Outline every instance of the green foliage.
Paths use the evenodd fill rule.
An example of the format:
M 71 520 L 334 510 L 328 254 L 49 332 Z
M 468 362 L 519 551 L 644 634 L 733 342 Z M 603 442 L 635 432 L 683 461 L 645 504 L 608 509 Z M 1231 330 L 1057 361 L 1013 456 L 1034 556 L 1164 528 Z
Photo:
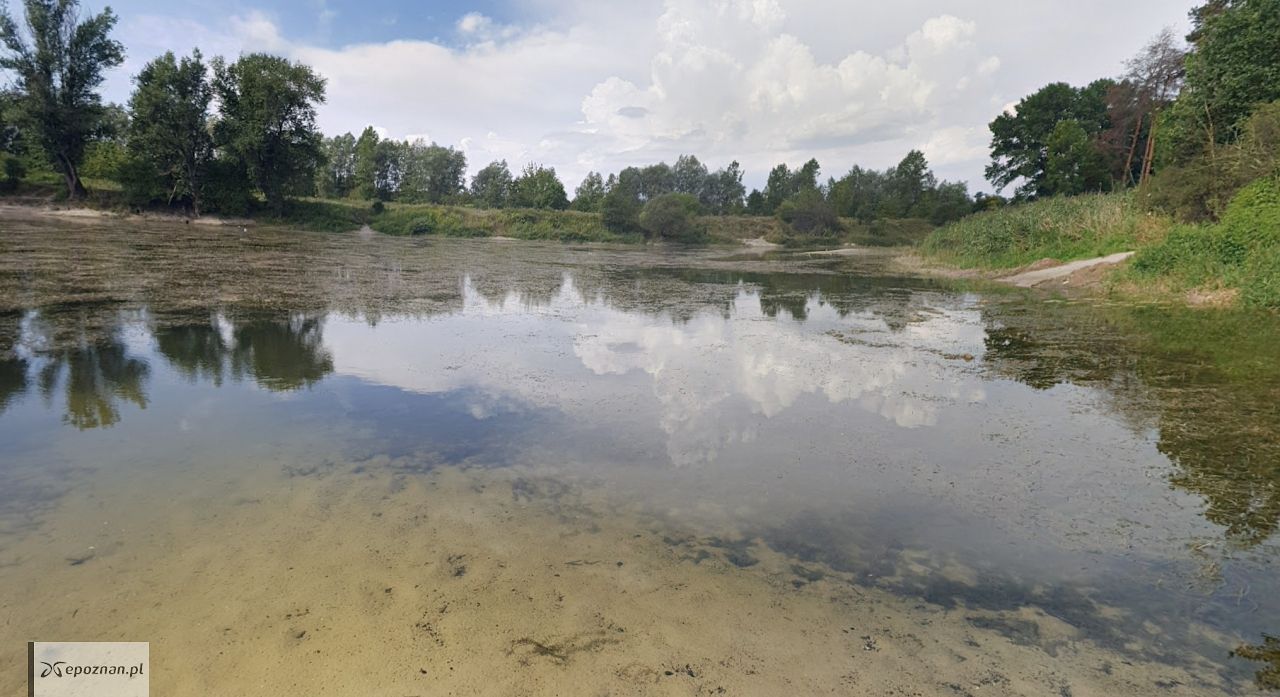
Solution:
M 121 141 L 113 139 L 107 140 L 92 140 L 86 147 L 84 159 L 80 169 L 81 176 L 87 179 L 112 180 L 117 179 L 119 171 L 127 156 L 125 147 Z
M 1076 88 L 1064 83 L 1053 83 L 1022 99 L 1013 112 L 1002 113 L 989 126 L 993 138 L 991 148 L 991 163 L 986 170 L 986 178 L 1000 190 L 1021 180 L 1016 193 L 1021 199 L 1053 195 L 1049 166 L 1050 144 L 1060 123 L 1069 120 L 1075 122 L 1088 139 L 1109 128 L 1107 93 L 1116 84 L 1110 80 L 1099 80 L 1083 88 Z M 1074 133 L 1058 133 L 1059 160 L 1069 155 L 1067 144 L 1074 145 Z M 1060 172 L 1076 165 L 1060 161 L 1056 166 Z
M 520 176 L 511 184 L 511 205 L 515 207 L 543 209 L 564 210 L 569 207 L 567 195 L 563 185 L 552 168 L 534 164 L 528 164 Z
M 606 241 L 617 241 L 622 238 L 606 230 L 597 215 L 573 211 L 540 210 L 536 209 L 515 209 L 502 212 L 493 223 L 494 234 L 529 240 L 553 240 L 571 242 Z
M 159 180 L 158 187 L 167 193 L 167 205 L 178 201 L 189 203 L 196 214 L 200 215 L 208 164 L 214 153 L 208 125 L 209 109 L 212 93 L 201 54 L 197 49 L 191 57 L 177 61 L 171 51 L 149 62 L 135 78 L 136 88 L 130 100 L 132 119 L 128 142 L 129 176 L 124 182 L 134 198 L 142 191 L 154 189 L 152 180 Z
M 465 191 L 466 156 L 461 150 L 432 143 L 420 141 L 397 143 L 400 153 L 400 179 L 398 184 L 393 186 L 393 199 L 404 202 L 445 204 L 455 202 Z
M 601 218 L 605 227 L 613 232 L 621 234 L 634 234 L 642 232 L 639 219 L 644 203 L 640 198 L 638 171 L 633 168 L 626 169 L 615 179 L 611 177 L 612 183 L 601 204 Z
M 248 54 L 229 65 L 220 58 L 213 60 L 214 75 L 213 90 L 218 99 L 220 119 L 214 129 L 215 144 L 243 166 L 248 178 L 264 195 L 269 206 L 279 215 L 283 214 L 287 196 L 308 192 L 314 186 L 315 172 L 321 161 L 321 137 L 316 128 L 316 105 L 324 101 L 325 81 L 305 65 L 267 54 Z
M 922 152 L 912 150 L 898 165 L 882 172 L 855 166 L 843 178 L 830 180 L 827 187 L 827 200 L 840 216 L 857 220 L 868 224 L 878 219 L 924 218 L 942 224 L 963 217 L 971 212 L 973 205 L 965 184 L 958 182 L 938 182 Z
M 3 160 L 3 185 L 5 189 L 11 191 L 16 189 L 21 179 L 27 175 L 27 168 L 21 158 L 15 156 L 4 152 L 0 156 Z
M 237 160 L 226 158 L 215 158 L 207 164 L 206 186 L 203 204 L 207 211 L 230 216 L 246 216 L 252 211 L 256 203 L 252 191 L 253 187 L 242 164 Z
M 64 178 L 69 198 L 82 198 L 85 192 L 79 173 L 87 145 L 102 129 L 107 115 L 97 90 L 104 78 L 104 71 L 122 64 L 124 56 L 123 46 L 108 36 L 118 20 L 109 9 L 80 21 L 78 0 L 24 0 L 25 34 L 4 5 L 0 5 L 0 70 L 8 71 L 13 79 L 14 109 L 32 146 L 38 148 Z
M 596 172 L 590 172 L 576 189 L 575 196 L 571 205 L 573 210 L 585 212 L 598 212 L 602 204 L 607 190 L 602 176 Z
M 1280 178 L 1268 177 L 1257 181 L 1241 190 L 1232 201 L 1217 225 L 1179 226 L 1160 244 L 1140 250 L 1132 266 L 1135 276 L 1148 278 L 1159 277 L 1182 289 L 1215 286 L 1238 288 L 1246 305 L 1280 309 Z
M 1209 144 L 1233 142 L 1256 105 L 1280 100 L 1280 12 L 1280 0 L 1238 0 L 1213 7 L 1211 12 L 1203 8 L 1195 14 L 1197 25 L 1193 35 L 1194 49 L 1187 59 L 1185 84 L 1174 113 L 1170 130 L 1171 140 L 1168 146 L 1174 164 L 1182 163 L 1191 156 L 1203 153 Z
M 670 193 L 654 198 L 646 203 L 639 217 L 640 226 L 647 232 L 650 237 L 670 241 L 690 243 L 703 241 L 706 237 L 705 226 L 701 224 L 698 218 L 700 205 L 696 197 L 687 193 Z
M 835 210 L 816 189 L 804 190 L 783 202 L 777 211 L 778 218 L 788 225 L 793 232 L 805 236 L 828 237 L 838 235 L 844 229 Z
M 1108 163 L 1102 152 L 1097 149 L 1083 126 L 1073 118 L 1058 122 L 1046 143 L 1047 154 L 1043 183 L 1036 195 L 1076 195 L 1088 192 L 1099 192 L 1109 190 L 1111 183 Z
M 762 214 L 771 215 L 776 213 L 785 201 L 803 192 L 818 191 L 817 178 L 820 171 L 820 166 L 816 159 L 811 159 L 795 172 L 790 171 L 786 164 L 779 164 L 770 172 L 760 200 L 760 207 Z
M 1225 210 L 1227 205 L 1242 188 L 1254 180 L 1280 172 L 1280 101 L 1259 106 L 1241 127 L 1239 138 L 1232 144 L 1216 146 L 1213 152 L 1194 156 L 1179 164 L 1168 165 L 1155 175 L 1143 194 L 1148 205 L 1191 222 L 1217 219 Z
M 710 214 L 729 215 L 743 211 L 743 199 L 746 192 L 742 183 L 743 173 L 740 165 L 736 160 L 724 168 L 705 175 L 698 197 L 703 209 Z
M 926 253 L 965 267 L 1012 268 L 1048 257 L 1064 261 L 1099 256 L 1133 249 L 1145 242 L 1160 238 L 1170 226 L 1169 219 L 1147 213 L 1132 194 L 1090 194 L 1073 197 L 1056 197 L 979 213 L 937 230 L 924 241 L 921 249 Z
M 316 186 L 318 195 L 328 198 L 346 198 L 352 194 L 356 186 L 356 166 L 357 162 L 356 139 L 350 132 L 327 139 L 322 143 L 322 156 L 324 164 L 319 170 Z
M 467 226 L 462 214 L 458 211 L 442 207 L 426 206 L 407 206 L 388 211 L 376 217 L 370 224 L 373 229 L 384 233 L 400 235 L 434 235 L 454 237 L 472 237 L 487 236 L 487 232 Z
M 473 203 L 481 208 L 504 208 L 509 204 L 513 182 L 513 178 L 506 161 L 494 161 L 481 170 L 473 177 L 470 191 Z
M 361 198 L 378 200 L 378 182 L 380 175 L 377 159 L 377 152 L 380 138 L 371 125 L 364 129 L 359 137 L 355 142 L 353 171 L 354 181 L 353 192 Z

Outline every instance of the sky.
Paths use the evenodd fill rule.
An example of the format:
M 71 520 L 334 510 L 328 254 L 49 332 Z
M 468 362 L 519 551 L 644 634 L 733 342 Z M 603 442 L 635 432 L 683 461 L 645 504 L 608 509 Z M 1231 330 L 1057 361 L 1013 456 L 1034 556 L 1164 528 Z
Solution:
M 588 171 L 612 172 L 693 153 L 714 169 L 739 161 L 748 187 L 760 187 L 773 165 L 819 159 L 824 180 L 859 165 L 883 170 L 912 149 L 922 149 L 940 178 L 969 182 L 971 192 L 992 190 L 982 176 L 988 153 L 990 120 L 1027 94 L 1055 80 L 1078 85 L 1123 73 L 1124 62 L 1166 25 L 1183 35 L 1194 0 L 894 0 L 524 0 L 416 2 L 401 0 L 308 0 L 262 3 L 245 0 L 123 0 L 112 4 L 129 58 L 103 85 L 109 101 L 127 101 L 133 76 L 150 59 L 168 50 L 230 56 L 262 50 L 308 63 L 328 80 L 326 103 L 319 108 L 319 126 L 330 135 L 373 126 L 385 136 L 433 141 L 465 150 L 471 172 L 499 158 L 516 170 L 531 161 L 554 167 L 571 191 Z M 97 11 L 94 0 L 83 0 L 86 11 Z

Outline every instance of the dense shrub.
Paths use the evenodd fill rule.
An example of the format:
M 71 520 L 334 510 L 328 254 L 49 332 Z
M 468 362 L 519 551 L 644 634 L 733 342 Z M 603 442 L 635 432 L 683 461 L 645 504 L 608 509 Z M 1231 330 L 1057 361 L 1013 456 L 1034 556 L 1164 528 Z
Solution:
M 27 169 L 23 161 L 19 157 L 7 154 L 0 154 L 3 159 L 3 179 L 0 183 L 0 187 L 7 191 L 15 190 L 22 179 L 27 173 Z
M 777 216 L 796 233 L 801 235 L 825 237 L 837 235 L 843 231 L 843 226 L 834 208 L 824 198 L 820 192 L 813 190 L 805 190 L 785 201 L 779 206 Z
M 1138 276 L 1164 278 L 1178 288 L 1192 288 L 1208 285 L 1238 288 L 1245 305 L 1280 308 L 1280 178 L 1268 177 L 1243 188 L 1230 203 L 1218 225 L 1179 226 L 1161 243 L 1141 250 L 1133 263 L 1133 273 Z
M 638 195 L 628 187 L 619 185 L 609 190 L 602 200 L 600 209 L 601 219 L 605 227 L 616 233 L 628 234 L 642 231 L 639 220 L 643 205 Z
M 1217 219 L 1224 214 L 1227 206 L 1241 189 L 1254 180 L 1280 172 L 1280 101 L 1259 107 L 1243 126 L 1239 140 L 1235 144 L 1215 146 L 1209 153 L 1190 158 L 1180 164 L 1166 165 L 1152 178 L 1142 194 L 1145 202 L 1150 208 L 1168 213 L 1188 222 L 1197 222 Z
M 659 196 L 646 203 L 639 217 L 639 223 L 650 237 L 679 242 L 696 242 L 704 240 L 706 236 L 706 229 L 699 219 L 699 202 L 693 195 L 676 193 Z

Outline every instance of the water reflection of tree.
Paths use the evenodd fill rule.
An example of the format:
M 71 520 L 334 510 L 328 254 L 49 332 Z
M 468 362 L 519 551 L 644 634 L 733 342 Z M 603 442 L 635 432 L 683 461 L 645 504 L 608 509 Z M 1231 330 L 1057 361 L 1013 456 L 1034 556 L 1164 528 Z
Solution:
M 985 311 L 988 328 L 985 361 L 996 372 L 1042 390 L 1064 382 L 1100 388 L 1113 395 L 1115 408 L 1140 422 L 1153 420 L 1159 431 L 1158 449 L 1178 468 L 1170 478 L 1172 485 L 1205 498 L 1204 518 L 1224 528 L 1230 538 L 1250 547 L 1267 540 L 1280 528 L 1280 412 L 1275 406 L 1280 395 L 1280 367 L 1262 361 L 1280 340 L 1280 330 L 1273 321 L 1246 315 L 1190 313 L 1169 310 L 1073 308 L 1068 306 L 993 306 Z
M 250 317 L 230 320 L 230 342 L 214 318 L 188 318 L 169 316 L 160 318 L 154 331 L 158 350 L 180 374 L 192 381 L 208 381 L 219 386 L 228 376 L 235 380 L 252 379 L 270 390 L 285 391 L 311 386 L 333 371 L 332 358 L 323 345 L 323 316 L 298 314 L 281 318 Z
M 220 386 L 223 382 L 226 369 L 226 360 L 229 349 L 214 318 L 184 320 L 176 318 L 164 318 L 154 331 L 158 352 L 165 357 L 178 373 L 191 382 L 207 381 Z
M 298 315 L 283 321 L 258 320 L 236 325 L 234 334 L 235 338 L 231 353 L 231 370 L 236 376 L 249 375 L 266 388 L 280 391 L 293 390 L 309 386 L 319 381 L 333 370 L 332 358 L 322 343 L 322 318 Z
M 24 393 L 28 387 L 28 361 L 17 355 L 15 350 L 20 338 L 20 325 L 23 313 L 16 311 L 0 311 L 0 413 L 2 413 L 14 399 Z
M 145 386 L 149 373 L 149 365 L 143 360 L 129 356 L 123 344 L 115 337 L 107 337 L 91 343 L 57 349 L 45 355 L 48 361 L 39 371 L 38 381 L 41 392 L 49 400 L 61 385 L 64 394 L 66 411 L 64 419 L 81 430 L 114 425 L 120 420 L 118 401 L 128 401 L 144 409 L 147 404 Z

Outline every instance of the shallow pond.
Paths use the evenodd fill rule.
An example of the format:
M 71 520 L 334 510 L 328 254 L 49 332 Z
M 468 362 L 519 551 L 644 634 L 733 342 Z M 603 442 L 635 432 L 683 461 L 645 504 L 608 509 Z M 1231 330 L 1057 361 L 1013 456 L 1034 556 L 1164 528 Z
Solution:
M 9 641 L 0 647 L 0 689 L 15 695 L 25 686 L 25 640 L 149 640 L 156 694 L 1251 694 L 1280 683 L 1280 585 L 1280 364 L 1280 320 L 1272 316 L 1200 313 L 952 287 L 894 274 L 888 255 L 819 256 L 330 235 L 163 224 L 44 219 L 7 213 L 0 231 L 0 600 Z

